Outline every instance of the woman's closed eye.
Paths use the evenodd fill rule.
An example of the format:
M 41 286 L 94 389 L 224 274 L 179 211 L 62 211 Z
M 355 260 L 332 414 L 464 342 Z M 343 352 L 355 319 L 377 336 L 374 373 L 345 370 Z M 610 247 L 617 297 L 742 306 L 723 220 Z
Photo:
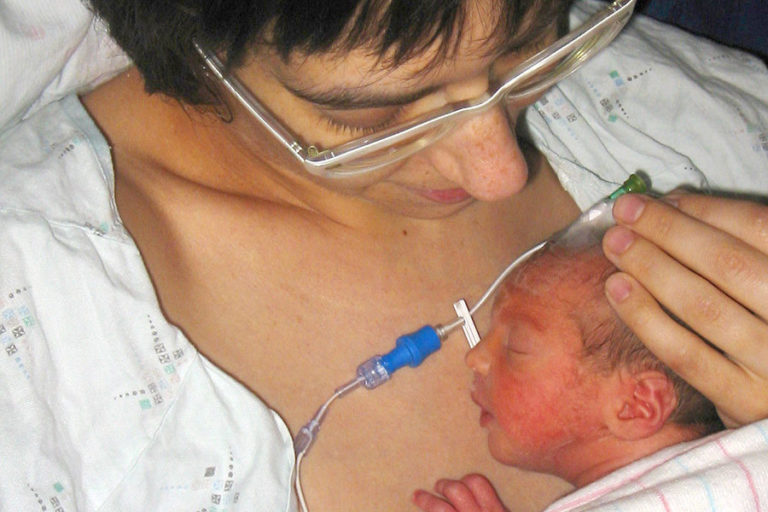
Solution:
M 401 115 L 404 110 L 404 106 L 395 106 L 391 107 L 383 107 L 349 110 L 329 110 L 323 112 L 322 117 L 327 126 L 338 133 L 354 137 L 366 135 L 383 130 L 395 125 L 401 121 Z

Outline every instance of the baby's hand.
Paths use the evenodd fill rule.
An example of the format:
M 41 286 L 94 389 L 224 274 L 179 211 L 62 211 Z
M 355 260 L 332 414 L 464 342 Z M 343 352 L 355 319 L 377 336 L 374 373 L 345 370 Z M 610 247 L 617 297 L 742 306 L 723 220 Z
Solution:
M 426 512 L 508 512 L 501 502 L 490 482 L 483 475 L 471 474 L 459 480 L 441 479 L 435 485 L 435 491 L 440 497 L 423 490 L 417 490 L 413 496 L 413 500 L 417 507 Z

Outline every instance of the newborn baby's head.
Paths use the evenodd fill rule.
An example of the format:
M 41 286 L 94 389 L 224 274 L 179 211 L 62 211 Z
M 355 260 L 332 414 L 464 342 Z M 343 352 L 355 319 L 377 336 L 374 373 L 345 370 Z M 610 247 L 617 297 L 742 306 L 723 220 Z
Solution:
M 558 474 L 563 448 L 594 441 L 612 428 L 612 423 L 638 426 L 627 436 L 648 439 L 667 424 L 681 425 L 693 438 L 720 429 L 722 425 L 712 404 L 656 358 L 614 313 L 604 294 L 605 279 L 617 269 L 604 257 L 600 247 L 568 248 L 547 246 L 518 267 L 503 283 L 494 304 L 490 331 L 467 356 L 467 363 L 475 374 L 473 398 L 481 408 L 481 424 L 488 429 L 490 451 L 498 460 L 519 467 Z

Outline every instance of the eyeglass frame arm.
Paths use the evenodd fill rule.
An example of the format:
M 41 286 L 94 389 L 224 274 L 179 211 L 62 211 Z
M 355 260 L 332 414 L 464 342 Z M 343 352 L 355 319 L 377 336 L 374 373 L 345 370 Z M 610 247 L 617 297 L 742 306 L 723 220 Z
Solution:
M 282 123 L 273 116 L 244 86 L 239 80 L 232 80 L 225 71 L 224 65 L 215 53 L 201 46 L 197 41 L 193 40 L 193 46 L 204 62 L 206 66 L 216 77 L 236 98 L 240 104 L 244 107 L 255 117 L 260 120 L 262 125 L 286 147 L 302 161 L 307 158 L 302 154 L 305 150 L 293 133 L 284 128 Z
M 616 0 L 598 12 L 588 21 L 556 42 L 556 47 L 549 47 L 530 57 L 510 71 L 506 76 L 514 75 L 491 94 L 482 98 L 446 105 L 441 113 L 429 113 L 427 119 L 417 118 L 404 126 L 400 125 L 377 135 L 375 139 L 368 141 L 363 138 L 353 140 L 331 149 L 322 151 L 316 156 L 307 156 L 307 150 L 288 129 L 267 110 L 239 80 L 230 78 L 225 71 L 222 61 L 211 51 L 204 48 L 194 39 L 193 45 L 207 67 L 254 117 L 313 174 L 322 175 L 326 169 L 365 155 L 451 119 L 456 120 L 488 109 L 494 105 L 515 86 L 549 64 L 555 59 L 573 50 L 581 40 L 600 28 L 618 18 L 617 31 L 622 29 L 633 10 L 636 0 Z M 576 70 L 577 66 L 563 75 L 557 75 L 512 98 L 531 95 L 540 92 L 566 77 Z

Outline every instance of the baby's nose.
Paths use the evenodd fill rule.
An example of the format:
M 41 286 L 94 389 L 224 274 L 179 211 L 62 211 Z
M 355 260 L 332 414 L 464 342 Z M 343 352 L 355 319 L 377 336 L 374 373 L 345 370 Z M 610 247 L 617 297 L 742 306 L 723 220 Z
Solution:
M 490 367 L 490 357 L 485 349 L 485 345 L 482 341 L 478 344 L 467 353 L 465 357 L 465 364 L 476 373 L 480 375 L 487 375 Z

